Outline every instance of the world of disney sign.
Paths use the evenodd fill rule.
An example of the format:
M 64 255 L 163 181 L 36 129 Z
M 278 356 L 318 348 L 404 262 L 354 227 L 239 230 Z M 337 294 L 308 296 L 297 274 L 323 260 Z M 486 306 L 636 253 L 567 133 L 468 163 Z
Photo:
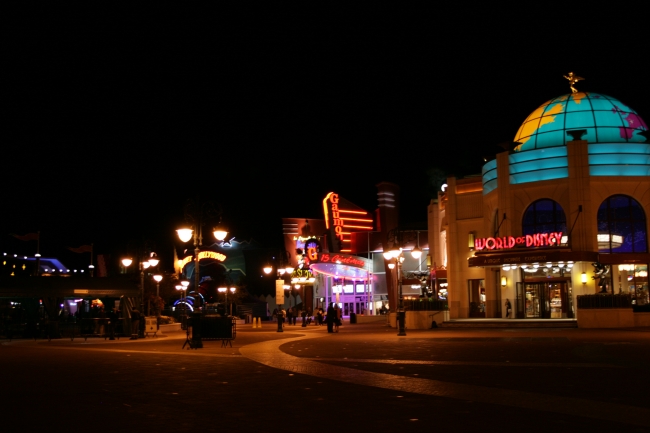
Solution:
M 562 238 L 562 232 L 551 232 L 549 233 L 538 233 L 531 235 L 527 235 L 515 237 L 511 236 L 499 237 L 477 238 L 474 243 L 474 248 L 476 251 L 480 251 L 484 249 L 490 250 L 511 249 L 517 246 L 533 247 L 554 246 L 559 246 Z

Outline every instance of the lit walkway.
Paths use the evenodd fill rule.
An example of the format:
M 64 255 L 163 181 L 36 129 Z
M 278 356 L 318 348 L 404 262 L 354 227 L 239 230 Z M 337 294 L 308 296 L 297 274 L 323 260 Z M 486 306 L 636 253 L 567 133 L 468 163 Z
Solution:
M 292 356 L 282 352 L 280 346 L 289 342 L 313 338 L 322 338 L 323 334 L 311 334 L 298 337 L 257 343 L 240 348 L 240 352 L 243 356 L 267 366 L 291 372 L 350 383 L 405 392 L 510 406 L 538 410 L 542 406 L 547 411 L 650 427 L 650 409 L 581 399 L 546 395 L 529 392 L 515 391 L 490 387 L 477 386 L 371 372 L 338 366 L 334 366 L 304 358 Z M 340 361 L 342 360 L 329 358 L 321 361 Z

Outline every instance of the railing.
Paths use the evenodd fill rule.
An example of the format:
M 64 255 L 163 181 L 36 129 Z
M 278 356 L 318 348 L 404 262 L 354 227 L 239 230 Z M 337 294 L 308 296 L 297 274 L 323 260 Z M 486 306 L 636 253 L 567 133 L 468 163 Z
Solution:
M 404 308 L 409 311 L 444 311 L 448 310 L 448 304 L 446 300 L 441 300 L 430 298 L 421 298 L 419 299 L 404 299 L 403 302 Z
M 589 295 L 581 295 L 577 296 L 577 309 L 603 309 L 626 308 L 632 308 L 632 297 L 628 294 L 593 294 Z

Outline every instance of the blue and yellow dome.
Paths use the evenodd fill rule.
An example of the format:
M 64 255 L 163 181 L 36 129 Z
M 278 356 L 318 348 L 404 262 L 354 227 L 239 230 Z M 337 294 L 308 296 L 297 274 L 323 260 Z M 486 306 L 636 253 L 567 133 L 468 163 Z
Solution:
M 566 131 L 583 129 L 587 132 L 581 138 L 591 143 L 635 143 L 645 142 L 646 138 L 638 133 L 649 129 L 647 125 L 635 111 L 618 100 L 605 95 L 589 92 L 577 92 L 552 99 L 543 104 L 529 115 L 517 132 L 514 141 L 520 143 L 514 150 L 518 152 L 564 145 L 573 138 Z

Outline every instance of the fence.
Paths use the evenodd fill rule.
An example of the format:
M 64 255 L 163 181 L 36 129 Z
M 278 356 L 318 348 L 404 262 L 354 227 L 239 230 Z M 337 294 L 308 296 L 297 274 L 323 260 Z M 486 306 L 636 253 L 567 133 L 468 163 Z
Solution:
M 409 311 L 444 311 L 448 310 L 448 304 L 446 300 L 441 300 L 430 298 L 422 298 L 418 299 L 407 299 L 403 300 L 403 304 L 405 309 Z
M 581 295 L 577 296 L 577 305 L 578 309 L 599 309 L 628 308 L 632 308 L 632 297 L 628 294 L 593 294 L 589 295 Z

